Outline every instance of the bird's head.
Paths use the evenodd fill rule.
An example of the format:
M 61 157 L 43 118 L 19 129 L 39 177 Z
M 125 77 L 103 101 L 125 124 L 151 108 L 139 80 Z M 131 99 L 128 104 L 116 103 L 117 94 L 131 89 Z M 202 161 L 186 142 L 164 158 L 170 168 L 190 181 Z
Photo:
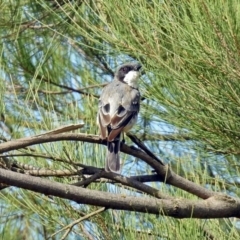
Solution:
M 136 88 L 138 87 L 138 84 L 137 84 L 139 76 L 140 76 L 140 70 L 142 66 L 138 63 L 127 63 L 120 66 L 115 73 L 115 78 L 120 81 L 122 81 L 126 83 L 130 86 Z

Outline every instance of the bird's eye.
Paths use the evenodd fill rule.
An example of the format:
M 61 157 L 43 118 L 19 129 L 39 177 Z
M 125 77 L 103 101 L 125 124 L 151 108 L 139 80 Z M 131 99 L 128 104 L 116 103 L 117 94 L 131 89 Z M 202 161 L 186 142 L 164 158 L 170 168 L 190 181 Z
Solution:
M 129 67 L 124 67 L 123 70 L 126 74 L 129 70 Z

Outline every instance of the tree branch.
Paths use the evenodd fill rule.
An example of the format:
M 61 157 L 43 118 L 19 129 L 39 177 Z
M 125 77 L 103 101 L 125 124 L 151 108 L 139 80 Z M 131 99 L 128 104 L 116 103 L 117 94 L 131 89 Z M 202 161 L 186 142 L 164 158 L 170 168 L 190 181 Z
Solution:
M 214 196 L 206 200 L 171 199 L 155 199 L 144 197 L 124 196 L 121 194 L 116 194 L 86 189 L 60 183 L 54 182 L 48 180 L 9 171 L 10 170 L 0 169 L 0 182 L 33 191 L 44 194 L 55 196 L 74 201 L 80 204 L 86 204 L 120 210 L 124 210 L 133 211 L 156 214 L 178 218 L 199 218 L 203 219 L 208 218 L 215 218 L 240 217 L 240 201 L 223 195 Z
M 61 239 L 65 239 L 75 225 L 79 224 L 80 222 L 89 218 L 106 210 L 106 208 L 104 207 L 102 208 L 101 208 L 97 210 L 86 215 L 85 216 L 78 219 L 67 225 L 53 234 L 52 233 L 51 238 L 60 232 L 66 230 L 66 231 Z
M 151 166 L 156 172 L 159 176 L 159 180 L 166 183 L 179 188 L 195 195 L 201 198 L 206 199 L 215 195 L 213 191 L 206 189 L 201 186 L 194 183 L 180 176 L 175 173 L 166 165 L 164 166 L 144 152 L 140 150 L 131 148 L 124 144 L 121 144 L 121 151 L 125 153 L 141 159 Z M 0 144 L 0 153 L 8 152 L 9 151 L 18 149 L 37 144 L 51 142 L 68 140 L 75 141 L 81 141 L 86 142 L 106 145 L 106 141 L 102 141 L 98 136 L 94 135 L 83 134 L 77 133 L 59 133 L 61 134 L 37 135 L 32 137 L 28 137 L 10 141 Z
M 172 197 L 162 193 L 158 190 L 154 188 L 136 180 L 132 178 L 125 177 L 115 173 L 107 172 L 103 171 L 102 169 L 91 167 L 85 166 L 87 167 L 77 170 L 53 170 L 41 168 L 37 169 L 29 169 L 29 167 L 32 168 L 32 166 L 29 166 L 24 164 L 22 168 L 12 167 L 8 168 L 16 172 L 19 172 L 31 175 L 40 177 L 41 176 L 45 176 L 64 177 L 76 175 L 83 175 L 83 172 L 87 172 L 92 174 L 93 175 L 79 182 L 74 183 L 71 185 L 78 186 L 82 186 L 86 187 L 97 179 L 101 178 L 102 177 L 106 179 L 109 179 L 113 181 L 112 183 L 119 183 L 125 186 L 127 186 L 148 194 L 157 198 L 166 199 L 174 198 Z M 25 171 L 25 166 L 29 170 Z M 16 163 L 14 163 L 14 167 L 16 165 L 17 167 Z
M 164 199 L 173 199 L 173 197 L 166 194 L 164 194 L 158 190 L 152 187 L 142 183 L 136 180 L 123 176 L 120 175 L 115 173 L 102 171 L 102 172 L 101 176 L 114 181 L 118 183 L 120 183 L 126 186 L 129 186 L 133 188 L 141 191 L 157 198 Z
M 137 137 L 143 141 L 148 140 L 146 141 L 151 141 L 151 140 L 155 141 L 159 140 L 157 141 L 192 141 L 197 140 L 194 137 L 188 134 L 165 134 L 153 133 L 149 134 L 141 133 L 136 135 L 138 136 Z

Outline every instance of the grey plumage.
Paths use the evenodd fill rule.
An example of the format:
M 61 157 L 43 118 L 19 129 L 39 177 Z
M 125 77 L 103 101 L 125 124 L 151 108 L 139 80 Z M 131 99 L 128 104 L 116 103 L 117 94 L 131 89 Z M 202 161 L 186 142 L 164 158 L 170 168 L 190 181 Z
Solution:
M 118 68 L 115 74 L 114 80 L 105 87 L 102 92 L 101 96 L 99 100 L 99 108 L 98 113 L 97 120 L 100 130 L 100 135 L 102 139 L 107 139 L 108 144 L 107 145 L 108 148 L 105 171 L 109 171 L 118 172 L 120 169 L 120 160 L 119 156 L 121 132 L 130 130 L 137 120 L 137 116 L 140 108 L 140 93 L 138 89 L 137 81 L 139 76 L 140 65 L 136 63 L 128 63 L 123 65 Z

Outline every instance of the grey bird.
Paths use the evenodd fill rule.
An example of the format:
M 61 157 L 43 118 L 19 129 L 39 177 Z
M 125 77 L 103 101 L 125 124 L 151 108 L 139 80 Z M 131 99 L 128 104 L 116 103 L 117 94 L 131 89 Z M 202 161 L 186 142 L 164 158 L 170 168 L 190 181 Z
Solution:
M 140 109 L 140 93 L 138 89 L 138 81 L 140 74 L 141 65 L 138 63 L 126 63 L 118 68 L 115 73 L 113 81 L 106 86 L 103 90 L 99 100 L 99 106 L 97 118 L 97 122 L 99 126 L 101 139 L 106 139 L 108 152 L 107 153 L 105 171 L 118 172 L 120 171 L 120 159 L 119 155 L 120 145 L 120 139 L 122 131 L 126 132 L 130 130 L 136 122 L 137 120 L 138 113 Z

